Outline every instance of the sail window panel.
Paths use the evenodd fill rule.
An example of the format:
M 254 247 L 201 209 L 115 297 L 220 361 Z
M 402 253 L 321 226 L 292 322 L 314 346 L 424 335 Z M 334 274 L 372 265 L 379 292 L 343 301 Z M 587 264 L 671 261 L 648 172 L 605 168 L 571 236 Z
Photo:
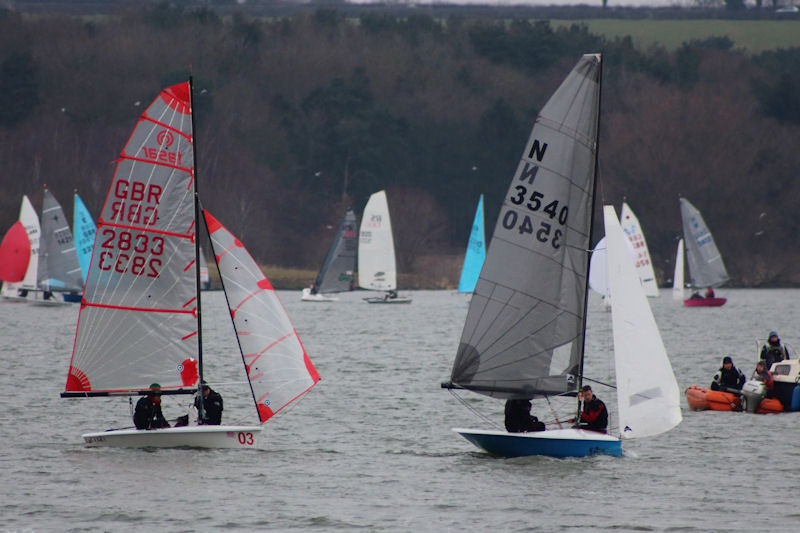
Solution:
M 147 389 L 152 382 L 159 382 L 164 388 L 181 386 L 181 364 L 188 358 L 197 358 L 197 319 L 190 313 L 151 313 L 109 308 L 85 307 L 81 309 L 81 324 L 92 325 L 79 328 L 71 366 L 81 371 L 87 378 L 92 390 L 134 390 Z

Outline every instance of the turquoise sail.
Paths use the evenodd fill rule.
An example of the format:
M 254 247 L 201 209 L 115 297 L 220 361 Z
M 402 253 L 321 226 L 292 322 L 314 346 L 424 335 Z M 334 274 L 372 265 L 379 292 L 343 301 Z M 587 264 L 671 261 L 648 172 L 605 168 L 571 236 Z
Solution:
M 486 256 L 486 252 L 484 232 L 484 220 L 483 195 L 481 195 L 477 207 L 465 257 L 458 289 L 459 292 L 473 292 L 484 262 Z
M 78 255 L 79 262 L 85 284 L 89 269 L 96 230 L 96 225 L 87 209 L 77 193 L 74 196 L 74 208 L 73 213 L 74 217 L 73 230 L 75 247 Z

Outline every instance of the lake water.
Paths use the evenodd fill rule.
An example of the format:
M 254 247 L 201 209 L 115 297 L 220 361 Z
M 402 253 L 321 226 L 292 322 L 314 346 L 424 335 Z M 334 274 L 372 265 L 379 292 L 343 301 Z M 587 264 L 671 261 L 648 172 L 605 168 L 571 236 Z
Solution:
M 323 381 L 265 426 L 260 450 L 185 450 L 90 449 L 83 446 L 80 433 L 131 424 L 127 399 L 61 399 L 74 337 L 78 307 L 47 308 L 0 303 L 0 412 L 4 441 L 0 459 L 0 531 L 160 531 L 225 530 L 510 531 L 800 531 L 800 471 L 793 466 L 800 457 L 800 413 L 769 415 L 688 411 L 683 398 L 684 422 L 666 434 L 623 444 L 623 458 L 601 457 L 562 460 L 540 457 L 505 460 L 488 457 L 449 429 L 455 426 L 488 427 L 439 384 L 448 379 L 469 297 L 444 291 L 414 291 L 411 305 L 377 306 L 361 302 L 362 293 L 345 294 L 336 304 L 301 303 L 298 292 L 279 293 Z M 717 295 L 730 298 L 724 308 L 690 309 L 673 302 L 668 291 L 650 301 L 681 388 L 697 383 L 707 386 L 726 353 L 749 375 L 755 363 L 757 342 L 776 329 L 795 357 L 800 347 L 800 290 L 720 290 Z M 206 377 L 225 399 L 224 421 L 254 423 L 255 414 L 220 292 L 204 295 Z M 586 375 L 612 382 L 610 316 L 593 293 L 590 300 Z M 502 403 L 464 392 L 459 396 L 500 424 Z M 182 398 L 164 397 L 164 412 L 170 419 L 183 413 Z M 594 386 L 615 417 L 614 390 Z M 533 410 L 541 419 L 552 420 L 547 405 L 537 399 Z

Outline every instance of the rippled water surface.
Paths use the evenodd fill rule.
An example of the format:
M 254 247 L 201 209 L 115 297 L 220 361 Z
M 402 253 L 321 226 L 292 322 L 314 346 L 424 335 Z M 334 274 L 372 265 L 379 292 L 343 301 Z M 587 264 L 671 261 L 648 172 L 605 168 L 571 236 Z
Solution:
M 260 451 L 86 449 L 80 433 L 130 424 L 127 399 L 61 399 L 74 337 L 77 307 L 47 308 L 0 303 L 2 448 L 0 452 L 0 531 L 288 530 L 503 531 L 800 531 L 799 474 L 800 414 L 762 415 L 688 411 L 684 402 L 684 422 L 666 435 L 624 443 L 624 456 L 575 459 L 531 458 L 504 460 L 488 457 L 449 429 L 454 426 L 489 427 L 439 385 L 448 378 L 469 298 L 446 291 L 417 291 L 412 305 L 376 306 L 361 302 L 362 293 L 346 294 L 336 304 L 300 303 L 298 291 L 280 295 L 323 380 L 308 394 L 265 425 Z M 707 385 L 726 353 L 749 374 L 756 359 L 757 342 L 773 329 L 800 354 L 799 290 L 721 290 L 729 304 L 717 309 L 688 309 L 674 303 L 667 291 L 651 303 L 681 388 L 696 383 Z M 204 297 L 206 376 L 225 399 L 224 421 L 253 423 L 256 418 L 220 292 Z M 590 301 L 586 372 L 601 381 L 613 382 L 609 315 L 593 294 Z M 461 398 L 499 424 L 502 403 L 462 392 Z M 164 397 L 164 411 L 169 418 L 183 413 L 182 398 Z M 616 409 L 613 389 L 594 387 L 613 415 Z M 536 400 L 533 411 L 544 420 L 554 419 L 546 404 Z

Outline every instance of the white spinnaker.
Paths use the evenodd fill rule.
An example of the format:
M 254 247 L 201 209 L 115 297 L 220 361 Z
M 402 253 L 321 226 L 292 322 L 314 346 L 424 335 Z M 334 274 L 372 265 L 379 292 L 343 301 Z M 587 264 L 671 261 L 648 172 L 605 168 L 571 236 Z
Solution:
M 673 278 L 673 290 L 672 288 L 673 299 L 677 301 L 681 301 L 685 299 L 684 288 L 684 242 L 682 238 L 679 241 L 676 252 L 675 268 Z
M 393 237 L 386 195 L 385 191 L 380 191 L 371 195 L 362 215 L 359 235 L 358 258 L 358 270 L 359 286 L 364 289 L 386 291 L 396 289 L 396 267 Z
M 23 196 L 20 211 L 19 219 L 25 228 L 29 238 L 31 250 L 31 254 L 25 277 L 21 282 L 15 283 L 3 283 L 2 292 L 2 296 L 15 297 L 19 296 L 18 290 L 31 290 L 37 288 L 38 259 L 39 249 L 39 243 L 41 230 L 38 216 L 30 201 L 27 196 Z
M 633 249 L 636 271 L 639 276 L 646 295 L 650 297 L 659 297 L 659 291 L 647 244 L 642 230 L 640 222 L 627 203 L 623 202 L 620 217 L 621 227 L 629 240 Z
M 274 289 L 257 264 L 239 240 L 208 212 L 204 211 L 206 221 L 224 289 L 238 339 L 247 375 L 249 379 L 260 421 L 264 422 L 285 406 L 308 391 L 320 378 L 309 358 L 287 314 Z
M 198 332 L 195 239 L 196 226 L 194 201 L 193 136 L 188 82 L 165 88 L 141 115 L 117 162 L 115 173 L 98 222 L 97 234 L 82 303 L 66 391 L 118 391 L 147 390 L 153 381 L 166 389 L 197 385 Z
M 609 282 L 612 301 L 612 317 L 619 421 L 621 438 L 635 438 L 656 435 L 675 427 L 682 419 L 680 407 L 680 391 L 656 323 L 627 248 L 625 237 L 613 206 L 604 206 L 604 218 L 608 251 Z

